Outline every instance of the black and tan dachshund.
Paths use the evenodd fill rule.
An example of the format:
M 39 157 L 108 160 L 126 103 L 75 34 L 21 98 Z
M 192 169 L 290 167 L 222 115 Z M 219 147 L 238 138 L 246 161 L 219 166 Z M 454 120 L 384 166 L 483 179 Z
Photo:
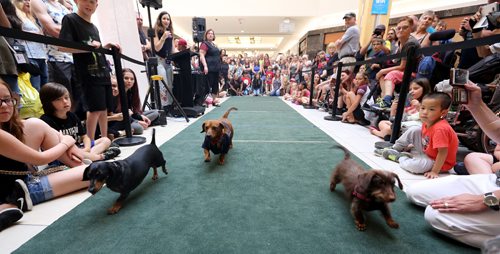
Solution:
M 155 144 L 155 128 L 153 130 L 152 140 L 150 144 L 141 147 L 126 159 L 108 162 L 95 162 L 91 164 L 84 170 L 83 177 L 83 181 L 90 180 L 90 185 L 88 189 L 89 193 L 96 194 L 102 188 L 105 183 L 110 190 L 120 193 L 119 197 L 110 209 L 108 209 L 108 214 L 115 214 L 121 209 L 123 202 L 127 197 L 143 180 L 148 173 L 151 167 L 154 169 L 153 180 L 158 178 L 157 168 L 162 166 L 162 171 L 167 175 L 166 162 L 163 157 L 162 153 Z
M 366 224 L 363 211 L 367 211 L 380 210 L 388 226 L 392 228 L 399 228 L 399 224 L 392 218 L 388 204 L 395 201 L 396 197 L 394 190 L 395 181 L 397 180 L 399 189 L 403 189 L 402 184 L 397 174 L 382 170 L 372 170 L 366 171 L 360 165 L 350 158 L 350 154 L 345 147 L 337 146 L 345 152 L 344 160 L 338 164 L 332 173 L 330 180 L 330 191 L 334 191 L 337 184 L 341 182 L 344 186 L 345 192 L 351 201 L 351 213 L 354 218 L 355 225 L 358 230 L 363 231 L 366 229 Z

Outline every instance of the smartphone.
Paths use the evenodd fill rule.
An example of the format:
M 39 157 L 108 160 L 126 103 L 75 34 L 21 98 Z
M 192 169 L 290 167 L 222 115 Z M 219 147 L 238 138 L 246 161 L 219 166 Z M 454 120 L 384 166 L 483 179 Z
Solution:
M 473 29 L 484 28 L 488 27 L 487 15 L 488 15 L 494 12 L 498 12 L 499 10 L 499 3 L 495 2 L 495 3 L 488 4 L 481 7 L 481 17 L 479 21 L 474 25 Z
M 464 86 L 468 82 L 469 78 L 469 71 L 464 69 L 452 68 L 450 71 L 450 85 L 452 85 L 453 86 L 452 91 L 452 103 L 456 105 L 459 104 L 464 104 L 468 103 L 468 93 Z

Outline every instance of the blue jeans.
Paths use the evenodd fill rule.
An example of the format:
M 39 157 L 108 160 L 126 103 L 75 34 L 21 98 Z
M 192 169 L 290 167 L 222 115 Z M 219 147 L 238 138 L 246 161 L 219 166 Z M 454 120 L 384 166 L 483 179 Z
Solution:
M 48 181 L 48 177 L 46 176 L 36 176 L 28 175 L 26 179 L 27 186 L 30 194 L 30 196 L 34 205 L 51 199 L 54 197 L 51 185 Z
M 278 89 L 273 90 L 271 91 L 270 96 L 280 96 L 280 90 Z
M 29 59 L 31 63 L 38 66 L 40 70 L 41 74 L 37 76 L 31 76 L 30 79 L 31 85 L 38 91 L 40 91 L 41 86 L 42 86 L 47 83 L 48 79 L 48 67 L 45 59 L 35 59 L 31 58 Z
M 261 91 L 261 88 L 255 88 L 254 91 L 254 95 L 257 95 L 255 96 L 260 95 Z

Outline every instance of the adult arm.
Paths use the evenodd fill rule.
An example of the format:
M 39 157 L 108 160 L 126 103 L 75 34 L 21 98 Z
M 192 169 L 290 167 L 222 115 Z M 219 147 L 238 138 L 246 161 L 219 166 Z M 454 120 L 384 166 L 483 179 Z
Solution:
M 441 170 L 442 166 L 443 166 L 447 156 L 448 152 L 448 148 L 446 147 L 441 147 L 443 148 L 438 148 L 438 152 L 434 163 L 432 168 L 431 171 L 424 173 L 424 176 L 430 179 L 437 178 L 439 177 L 439 173 Z
M 153 42 L 155 51 L 159 51 L 161 50 L 163 46 L 166 41 L 166 39 L 170 37 L 171 36 L 171 32 L 167 30 L 162 34 L 162 35 L 159 39 L 158 36 L 157 32 L 155 32 L 155 36 L 153 38 Z
M 469 81 L 469 83 L 464 86 L 468 90 L 469 100 L 468 104 L 465 105 L 469 110 L 480 127 L 487 136 L 497 143 L 500 143 L 500 125 L 500 119 L 482 100 L 481 90 L 478 86 L 473 83 Z
M 47 6 L 41 1 L 43 0 L 31 0 L 30 5 L 32 14 L 38 19 L 42 26 L 45 33 L 48 35 L 58 38 L 61 28 L 61 26 L 55 23 L 48 13 L 47 8 Z
M 59 144 L 49 149 L 42 152 L 37 151 L 26 145 L 13 136 L 9 133 L 3 130 L 0 130 L 0 154 L 8 158 L 25 163 L 29 164 L 38 165 L 42 165 L 47 164 L 57 159 L 69 149 L 76 141 L 70 136 L 64 135 L 61 139 Z
M 206 50 L 202 49 L 201 48 L 200 46 L 199 53 L 200 60 L 204 68 L 203 69 L 205 74 L 208 74 L 208 68 L 205 57 L 207 52 Z
M 440 199 L 434 200 L 430 202 L 431 207 L 438 210 L 440 212 L 467 213 L 473 213 L 486 211 L 490 209 L 483 203 L 484 194 L 475 195 L 473 194 L 464 193 L 462 194 L 450 197 L 445 197 Z M 500 190 L 498 190 L 493 192 L 496 197 L 500 197 Z
M 8 28 L 11 28 L 11 25 L 4 11 L 2 6 L 0 4 L 0 26 Z

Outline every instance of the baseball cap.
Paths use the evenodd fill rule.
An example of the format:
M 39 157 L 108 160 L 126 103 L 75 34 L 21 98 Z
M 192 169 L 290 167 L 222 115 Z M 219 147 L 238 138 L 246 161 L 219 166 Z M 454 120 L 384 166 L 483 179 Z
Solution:
M 343 18 L 343 19 L 350 18 L 354 17 L 355 19 L 356 15 L 354 12 L 349 12 L 345 14 Z
M 381 24 L 380 24 L 376 26 L 375 29 L 376 30 L 381 30 L 385 31 L 386 29 L 385 25 Z
M 183 46 L 187 46 L 187 44 L 186 40 L 185 40 L 181 38 L 178 40 L 178 45 Z

